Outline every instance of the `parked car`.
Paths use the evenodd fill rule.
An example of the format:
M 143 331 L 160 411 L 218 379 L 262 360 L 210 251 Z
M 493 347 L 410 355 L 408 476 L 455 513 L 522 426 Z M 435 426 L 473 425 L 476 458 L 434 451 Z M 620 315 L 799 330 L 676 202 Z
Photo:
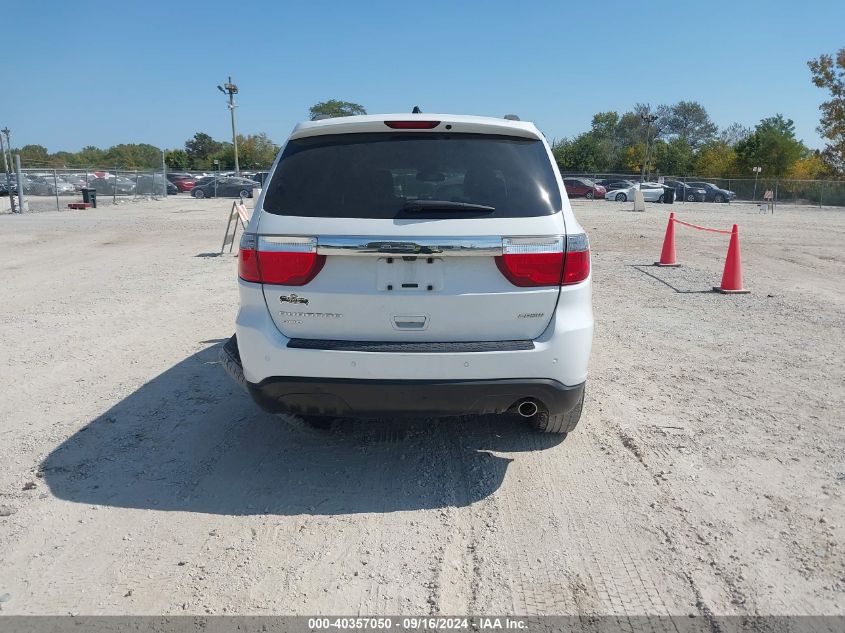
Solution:
M 566 192 L 569 197 L 584 197 L 588 199 L 596 198 L 601 199 L 605 197 L 606 190 L 603 186 L 598 184 L 587 178 L 565 178 L 563 179 Z
M 162 180 L 161 174 L 140 174 L 135 182 L 135 193 L 140 194 L 150 194 L 163 195 Z M 180 191 L 176 185 L 168 179 L 164 181 L 166 184 L 166 195 L 177 195 Z
M 546 433 L 571 432 L 581 416 L 593 330 L 589 244 L 559 183 L 552 153 L 541 132 L 531 123 L 501 119 L 443 115 L 432 121 L 408 114 L 352 117 L 300 123 L 284 146 L 263 197 L 241 238 L 239 254 L 240 311 L 233 336 L 221 349 L 222 366 L 268 411 L 298 414 L 318 423 L 334 416 L 437 416 L 515 412 Z M 457 177 L 462 186 L 447 199 L 437 192 L 441 185 Z M 399 179 L 426 184 L 416 193 L 400 192 Z M 460 132 L 442 133 L 453 126 Z
M 605 179 L 594 181 L 598 184 L 602 185 L 606 190 L 608 192 L 615 189 L 618 190 L 630 188 L 636 184 L 634 181 L 626 179 Z
M 672 180 L 665 180 L 663 184 L 674 189 L 676 199 L 691 202 L 704 202 L 706 198 L 706 191 L 701 188 L 694 187 L 684 182 Z
M 22 174 L 23 184 L 23 191 L 25 195 L 47 195 L 52 194 L 52 187 L 49 186 L 43 177 L 26 174 Z M 12 174 L 12 183 L 15 187 L 15 191 L 17 192 L 17 179 L 16 174 Z
M 214 177 L 201 185 L 195 185 L 192 189 L 190 194 L 197 198 L 218 197 L 234 197 L 251 198 L 253 195 L 253 190 L 259 186 L 258 183 L 253 180 L 246 178 L 234 176 L 221 177 L 216 179 L 216 188 Z
M 135 183 L 129 178 L 118 176 L 110 176 L 106 177 L 99 177 L 91 180 L 88 186 L 96 190 L 99 195 L 132 195 L 135 191 Z
M 42 174 L 28 174 L 26 177 L 28 181 L 28 190 L 25 189 L 25 193 L 31 193 L 35 195 L 55 195 L 57 191 L 59 195 L 66 195 L 74 193 L 74 187 L 62 178 L 51 174 L 46 175 Z
M 606 195 L 606 199 L 621 202 L 625 202 L 629 200 L 634 200 L 635 192 L 638 189 L 642 191 L 644 201 L 653 202 L 663 202 L 665 197 L 665 190 L 664 186 L 658 183 L 650 182 L 632 184 L 632 186 L 620 189 L 609 190 Z
M 268 178 L 270 172 L 266 171 L 262 171 L 254 174 L 249 177 L 259 183 L 259 185 L 263 187 L 264 184 Z
M 168 174 L 168 180 L 176 186 L 179 192 L 188 192 L 192 190 L 196 183 L 196 181 L 193 176 L 180 174 L 172 175 Z
M 695 181 L 697 182 L 690 181 L 687 184 L 692 187 L 703 189 L 705 190 L 705 201 L 719 203 L 728 202 L 736 198 L 736 194 L 732 191 L 721 188 L 711 183 Z

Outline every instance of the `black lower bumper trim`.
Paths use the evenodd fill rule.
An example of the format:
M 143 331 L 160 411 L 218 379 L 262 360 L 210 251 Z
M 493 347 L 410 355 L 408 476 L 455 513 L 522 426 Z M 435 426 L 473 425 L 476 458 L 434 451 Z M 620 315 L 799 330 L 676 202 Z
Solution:
M 537 400 L 547 407 L 551 414 L 564 414 L 579 404 L 584 385 L 568 386 L 551 379 L 507 379 L 456 381 L 432 380 L 367 380 L 288 377 L 272 377 L 257 384 L 247 383 L 248 390 L 259 405 L 266 410 L 276 413 L 282 412 L 309 415 L 333 415 L 357 417 L 367 417 L 389 415 L 395 417 L 415 417 L 497 413 L 505 412 L 525 397 Z
M 524 351 L 536 349 L 532 340 L 525 340 L 462 342 L 429 342 L 359 341 L 327 340 L 291 338 L 286 347 L 294 349 L 388 353 L 461 353 L 515 351 Z

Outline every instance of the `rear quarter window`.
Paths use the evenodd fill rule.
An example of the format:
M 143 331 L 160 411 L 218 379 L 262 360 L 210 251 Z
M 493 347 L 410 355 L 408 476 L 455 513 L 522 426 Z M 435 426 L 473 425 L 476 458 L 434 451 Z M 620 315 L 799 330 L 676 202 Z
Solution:
M 266 191 L 263 210 L 272 214 L 311 217 L 385 218 L 415 217 L 524 217 L 548 215 L 561 211 L 561 200 L 554 169 L 541 140 L 496 135 L 387 132 L 314 136 L 289 141 Z M 462 211 L 406 211 L 405 205 L 418 200 L 461 202 L 494 207 L 495 211 L 480 216 Z

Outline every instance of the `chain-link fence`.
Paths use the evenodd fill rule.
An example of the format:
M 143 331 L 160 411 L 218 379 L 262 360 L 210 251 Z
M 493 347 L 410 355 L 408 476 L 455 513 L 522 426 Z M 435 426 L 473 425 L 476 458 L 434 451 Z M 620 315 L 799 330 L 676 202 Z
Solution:
M 796 180 L 770 177 L 750 178 L 718 178 L 687 176 L 656 175 L 652 174 L 645 179 L 656 182 L 661 176 L 664 180 L 681 182 L 695 186 L 695 183 L 706 183 L 734 194 L 733 200 L 752 202 L 762 201 L 766 193 L 770 191 L 775 203 L 822 206 L 845 206 L 845 181 L 819 180 Z M 572 177 L 588 178 L 593 181 L 626 181 L 640 182 L 640 173 L 604 173 L 562 172 L 563 178 Z M 724 199 L 712 190 L 708 190 L 707 201 L 720 201 Z
M 262 186 L 268 171 L 243 170 L 239 175 L 232 171 L 215 171 L 211 172 L 193 171 L 132 170 L 117 168 L 99 168 L 79 169 L 34 167 L 22 165 L 23 196 L 26 204 L 25 212 L 56 210 L 68 210 L 69 206 L 88 201 L 95 195 L 97 207 L 140 199 L 158 199 L 179 194 L 190 195 L 195 185 L 208 185 L 207 189 L 196 197 L 237 197 L 245 190 Z M 7 175 L 0 170 L 0 213 L 10 213 L 13 205 L 19 211 L 17 176 L 13 170 L 7 186 Z M 13 196 L 9 196 L 10 188 Z
M 10 211 L 13 201 L 18 211 L 21 188 L 26 207 L 23 211 L 67 210 L 69 204 L 84 202 L 84 198 L 92 199 L 91 191 L 95 192 L 97 206 L 141 198 L 158 198 L 177 191 L 160 170 L 82 169 L 62 169 L 22 168 L 22 183 L 18 182 L 17 174 L 13 173 L 8 183 L 5 174 L 0 174 L 1 199 L 0 210 Z M 9 200 L 10 188 L 15 200 Z

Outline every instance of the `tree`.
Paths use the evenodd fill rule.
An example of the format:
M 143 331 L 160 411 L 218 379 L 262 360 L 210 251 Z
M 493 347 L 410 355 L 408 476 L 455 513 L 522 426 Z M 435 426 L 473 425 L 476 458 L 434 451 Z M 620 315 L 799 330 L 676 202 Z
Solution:
M 50 162 L 55 167 L 72 167 L 76 165 L 77 160 L 77 156 L 73 153 L 65 151 L 58 151 L 50 156 Z
M 741 141 L 751 136 L 752 130 L 741 124 L 736 122 L 721 130 L 718 135 L 718 140 L 727 145 L 732 147 Z
M 362 105 L 351 102 L 330 99 L 330 100 L 318 103 L 312 106 L 309 110 L 309 115 L 311 120 L 315 120 L 320 115 L 326 115 L 330 117 L 341 117 L 368 114 Z
M 109 148 L 103 157 L 104 166 L 112 166 L 124 169 L 132 170 L 151 169 L 160 168 L 161 162 L 161 151 L 157 148 L 148 144 L 119 144 Z
M 822 103 L 820 109 L 822 114 L 817 131 L 829 141 L 825 150 L 825 156 L 831 164 L 841 171 L 845 171 L 845 47 L 837 52 L 835 61 L 831 55 L 821 55 L 818 59 L 810 60 L 808 65 L 812 74 L 812 81 L 817 87 L 828 90 L 832 98 Z
M 830 178 L 832 175 L 830 166 L 826 163 L 820 152 L 814 151 L 801 158 L 791 165 L 787 172 L 787 177 L 791 179 L 800 180 L 816 180 Z
M 48 152 L 46 148 L 40 145 L 28 144 L 12 152 L 19 154 L 22 165 L 27 166 L 46 166 L 48 163 Z
M 210 169 L 212 165 L 212 155 L 220 152 L 222 148 L 222 144 L 215 140 L 209 135 L 203 132 L 197 132 L 194 136 L 185 143 L 185 150 L 189 160 L 189 164 L 192 169 Z
M 602 171 L 604 167 L 603 158 L 592 134 L 588 132 L 580 135 L 571 140 L 567 139 L 557 142 L 553 148 L 553 154 L 561 171 L 574 171 L 591 172 Z
M 694 162 L 694 174 L 703 177 L 728 177 L 737 175 L 738 171 L 737 164 L 737 155 L 731 144 L 720 138 L 709 143 L 700 148 Z
M 794 125 L 792 119 L 785 119 L 781 114 L 763 119 L 755 128 L 751 135 L 738 143 L 735 147 L 740 174 L 751 174 L 753 166 L 761 166 L 765 175 L 783 176 L 792 164 L 802 157 L 806 151 L 803 143 L 795 138 Z
M 214 168 L 214 160 L 219 161 L 219 168 L 223 170 L 230 170 L 234 169 L 234 151 L 232 143 L 222 142 L 218 144 L 219 149 L 213 154 L 208 157 L 208 167 L 203 167 L 209 169 Z
M 658 139 L 654 141 L 650 150 L 649 163 L 663 174 L 676 175 L 682 176 L 691 173 L 694 155 L 692 146 L 683 138 L 677 137 L 666 142 Z
M 676 104 L 667 108 L 663 107 L 658 109 L 659 118 L 658 123 L 660 134 L 666 138 L 679 138 L 694 150 L 714 137 L 718 129 L 711 119 L 703 106 L 697 102 L 691 101 L 681 101 Z
M 175 150 L 170 150 L 165 153 L 165 163 L 169 169 L 180 170 L 184 170 L 188 168 L 189 164 L 189 160 L 187 152 L 184 150 L 179 149 Z
M 265 169 L 270 167 L 279 149 L 267 136 L 264 132 L 254 135 L 238 136 L 239 164 L 241 168 L 252 169 Z
M 86 146 L 76 154 L 75 159 L 79 167 L 103 167 L 105 163 L 104 159 L 105 151 L 95 146 Z

